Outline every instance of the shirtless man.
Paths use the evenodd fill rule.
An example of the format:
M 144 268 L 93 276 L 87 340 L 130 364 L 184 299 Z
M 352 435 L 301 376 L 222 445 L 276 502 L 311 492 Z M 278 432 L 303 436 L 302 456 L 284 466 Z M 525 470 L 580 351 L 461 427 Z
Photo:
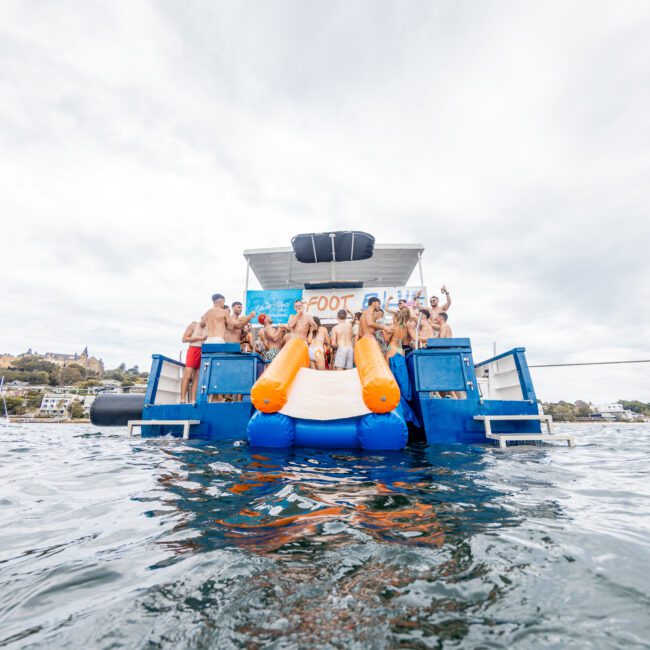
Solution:
M 273 321 L 270 315 L 260 314 L 257 321 L 264 327 L 262 329 L 264 340 L 268 346 L 265 352 L 265 357 L 268 361 L 272 361 L 280 351 L 284 337 L 286 332 L 283 326 L 273 327 Z
M 232 328 L 228 327 L 226 329 L 224 337 L 226 343 L 241 343 L 242 330 L 254 315 L 246 317 L 242 317 L 243 306 L 241 302 L 237 301 L 232 303 L 232 319 L 235 323 Z M 223 307 L 231 314 L 228 306 Z
M 334 362 L 335 370 L 352 369 L 354 364 L 353 345 L 353 336 L 352 325 L 347 319 L 347 311 L 343 309 L 338 311 L 337 316 L 338 323 L 332 328 L 331 335 L 331 344 L 336 350 Z
M 311 330 L 318 327 L 313 317 L 304 311 L 304 305 L 301 299 L 294 301 L 294 309 L 297 312 L 288 319 L 287 328 L 291 334 L 291 338 L 298 338 L 307 341 L 308 335 Z
M 201 346 L 207 337 L 204 329 L 198 321 L 193 321 L 188 325 L 183 334 L 182 341 L 189 344 L 186 356 L 185 367 L 181 384 L 181 403 L 187 403 L 187 391 L 191 381 L 191 402 L 195 403 L 198 384 L 198 371 L 200 367 L 201 355 Z
M 371 297 L 368 302 L 368 306 L 363 312 L 360 321 L 360 334 L 361 338 L 371 338 L 375 339 L 375 334 L 377 330 L 381 330 L 391 332 L 391 328 L 376 321 L 376 312 L 381 309 L 381 304 L 379 298 L 375 297 Z
M 448 319 L 448 315 L 446 311 L 442 311 L 436 316 L 435 321 L 439 328 L 439 338 L 453 338 L 452 328 L 447 324 Z
M 451 305 L 451 300 L 450 295 L 444 284 L 441 288 L 441 292 L 446 296 L 446 301 L 444 305 L 439 305 L 439 298 L 436 296 L 431 296 L 430 301 L 430 316 L 433 321 L 441 312 L 446 312 Z
M 426 346 L 428 339 L 438 337 L 433 326 L 429 320 L 429 311 L 422 308 L 421 313 L 419 333 L 417 326 L 418 318 L 411 318 L 407 325 L 408 336 L 405 342 L 405 346 L 409 349 L 418 349 Z
M 207 328 L 207 338 L 205 343 L 225 343 L 225 334 L 227 330 L 240 329 L 255 316 L 255 312 L 251 312 L 248 316 L 238 322 L 234 320 L 224 306 L 225 299 L 223 295 L 219 293 L 212 295 L 213 307 L 204 314 L 200 322 L 201 326 Z M 239 333 L 236 342 L 239 342 Z
M 418 290 L 414 295 L 414 300 L 409 302 L 405 299 L 400 299 L 398 302 L 398 306 L 397 310 L 393 310 L 388 307 L 393 299 L 393 295 L 388 297 L 383 308 L 385 312 L 389 313 L 394 316 L 404 307 L 408 307 L 411 313 L 411 316 L 417 318 L 418 313 L 421 306 L 420 302 L 420 298 L 422 294 L 422 290 Z

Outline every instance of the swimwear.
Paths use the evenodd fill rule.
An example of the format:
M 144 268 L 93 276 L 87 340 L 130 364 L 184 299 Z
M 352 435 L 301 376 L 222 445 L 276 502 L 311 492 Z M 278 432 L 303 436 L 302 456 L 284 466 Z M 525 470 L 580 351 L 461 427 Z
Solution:
M 389 347 L 384 337 L 384 332 L 381 330 L 376 330 L 375 337 L 379 344 L 379 345 L 383 355 L 388 351 Z
M 353 362 L 354 358 L 353 349 L 352 347 L 345 346 L 341 346 L 337 348 L 335 356 L 334 365 L 335 367 L 345 369 L 352 369 L 354 366 Z
M 224 338 L 214 336 L 216 337 L 208 337 L 204 343 L 211 344 L 224 344 L 225 342 Z
M 185 367 L 196 369 L 199 369 L 200 365 L 201 357 L 201 347 L 191 346 L 187 350 Z
M 265 353 L 264 355 L 267 361 L 272 362 L 275 357 L 277 356 L 281 349 L 277 348 L 269 348 Z
M 316 362 L 320 358 L 324 358 L 324 349 L 322 345 L 313 345 L 309 347 L 309 356 L 310 360 Z

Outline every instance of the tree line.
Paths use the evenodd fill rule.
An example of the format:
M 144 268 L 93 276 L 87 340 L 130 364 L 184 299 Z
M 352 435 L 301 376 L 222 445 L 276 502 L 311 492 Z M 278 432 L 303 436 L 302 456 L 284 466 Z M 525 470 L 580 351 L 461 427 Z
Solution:
M 562 400 L 558 402 L 543 402 L 544 413 L 552 416 L 554 421 L 576 421 L 580 419 L 589 418 L 598 411 L 592 405 L 582 400 L 578 400 L 573 403 Z M 629 401 L 620 399 L 617 403 L 622 405 L 625 409 L 646 417 L 650 417 L 650 403 L 645 403 L 637 401 Z
M 38 356 L 28 355 L 18 359 L 8 368 L 0 371 L 5 378 L 5 382 L 18 381 L 25 382 L 31 385 L 67 386 L 73 385 L 82 388 L 100 385 L 100 378 L 98 373 L 74 363 L 64 367 L 43 359 Z M 140 371 L 137 365 L 129 368 L 123 363 L 116 368 L 105 372 L 102 379 L 113 379 L 118 381 L 124 386 L 130 386 L 147 380 L 149 373 Z

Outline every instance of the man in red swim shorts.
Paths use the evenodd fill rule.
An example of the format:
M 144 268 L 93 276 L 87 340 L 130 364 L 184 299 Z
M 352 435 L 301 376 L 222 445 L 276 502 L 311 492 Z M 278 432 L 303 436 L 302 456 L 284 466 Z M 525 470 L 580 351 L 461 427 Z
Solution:
M 201 357 L 201 345 L 206 340 L 207 336 L 206 328 L 202 327 L 200 322 L 194 321 L 187 326 L 183 336 L 182 341 L 189 344 L 186 356 L 186 364 L 181 385 L 181 403 L 187 403 L 187 395 L 189 385 L 191 381 L 191 403 L 195 402 L 196 398 L 198 383 L 198 371 L 200 367 Z

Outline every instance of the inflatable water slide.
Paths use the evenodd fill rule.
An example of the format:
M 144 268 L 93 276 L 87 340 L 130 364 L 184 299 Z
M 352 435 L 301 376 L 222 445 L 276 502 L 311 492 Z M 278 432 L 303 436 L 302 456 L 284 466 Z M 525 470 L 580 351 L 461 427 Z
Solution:
M 252 387 L 251 400 L 256 410 L 247 427 L 249 443 L 255 446 L 283 448 L 293 446 L 323 448 L 361 448 L 367 450 L 395 450 L 404 448 L 408 438 L 408 430 L 400 409 L 400 389 L 376 342 L 372 339 L 361 338 L 355 347 L 354 355 L 356 368 L 331 372 L 310 369 L 307 343 L 299 338 L 289 341 Z

